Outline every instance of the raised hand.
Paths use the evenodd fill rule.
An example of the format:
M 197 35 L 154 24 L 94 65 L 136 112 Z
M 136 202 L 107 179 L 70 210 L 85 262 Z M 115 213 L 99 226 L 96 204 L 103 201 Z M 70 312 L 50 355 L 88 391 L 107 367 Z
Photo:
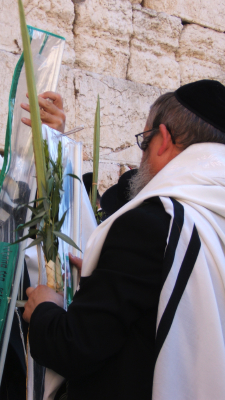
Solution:
M 63 109 L 63 102 L 62 97 L 57 93 L 48 91 L 38 96 L 38 100 L 40 108 L 40 115 L 42 123 L 47 125 L 52 128 L 63 133 L 64 133 L 65 125 L 66 118 Z M 25 125 L 31 126 L 31 119 L 23 117 L 21 120 Z M 22 102 L 21 107 L 26 111 L 30 112 L 30 108 L 29 104 L 23 103 Z

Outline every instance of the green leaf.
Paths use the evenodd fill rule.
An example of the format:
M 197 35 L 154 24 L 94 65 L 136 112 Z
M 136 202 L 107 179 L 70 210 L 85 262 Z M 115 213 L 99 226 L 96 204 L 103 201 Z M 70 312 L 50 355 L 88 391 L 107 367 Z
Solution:
M 42 209 L 42 210 L 38 212 L 38 213 L 32 220 L 38 219 L 43 217 L 46 213 L 46 211 Z
M 42 203 L 37 207 L 35 208 L 28 205 L 27 208 L 29 208 L 35 216 L 34 218 L 41 212 L 39 211 L 44 211 L 43 203 Z
M 75 179 L 77 179 L 81 182 L 80 178 L 76 175 L 74 174 L 69 174 L 71 173 L 65 175 L 68 176 L 69 176 Z
M 39 229 L 30 229 L 29 231 L 29 235 L 38 235 L 39 233 Z
M 63 173 L 62 168 L 62 144 L 60 140 L 58 143 L 58 155 L 56 163 L 56 165 L 59 176 L 60 181 L 62 181 L 62 171 Z
M 39 231 L 35 229 L 31 230 L 30 230 L 29 234 L 24 236 L 20 239 L 16 241 L 11 244 L 10 245 L 10 246 L 16 244 L 17 244 L 31 237 L 32 234 L 37 234 Z M 31 232 L 35 232 L 36 233 L 31 233 Z
M 58 253 L 58 246 L 56 247 L 57 246 L 53 246 L 52 253 L 52 259 L 55 263 L 56 262 L 56 258 Z
M 17 208 L 18 211 L 20 208 L 26 207 L 24 206 L 28 207 L 28 205 L 36 202 L 39 202 L 45 199 L 45 197 L 43 198 L 39 198 L 29 202 L 30 203 L 25 203 L 21 205 L 20 204 Z
M 19 229 L 23 229 L 27 227 L 31 227 L 34 226 L 39 223 L 42 219 L 43 218 L 33 218 L 32 220 L 24 224 L 19 225 L 16 230 L 17 232 Z
M 56 223 L 55 222 L 55 227 L 57 231 L 61 231 L 60 230 L 63 224 L 68 210 L 66 210 L 63 215 L 61 219 L 61 220 Z
M 41 243 L 42 239 L 43 241 L 42 237 L 38 237 L 37 239 L 33 240 L 33 242 L 30 242 L 32 243 L 23 250 L 25 250 L 34 246 Z
M 43 202 L 42 202 L 36 206 L 36 209 L 39 213 L 39 211 L 44 210 Z
M 47 170 L 49 167 L 48 168 L 49 163 L 49 157 L 50 159 L 49 155 L 49 151 L 48 146 L 46 138 L 43 142 L 44 147 L 44 151 L 46 164 Z
M 52 177 L 48 180 L 47 185 L 47 192 L 48 198 L 52 190 L 54 182 L 54 178 Z
M 43 201 L 45 212 L 48 213 L 50 208 L 50 206 L 49 202 L 50 204 L 49 200 L 45 200 Z
M 80 248 L 76 245 L 74 241 L 66 235 L 61 232 L 55 231 L 53 231 L 53 234 L 58 237 L 64 241 L 77 249 L 82 252 Z
M 27 204 L 27 208 L 31 210 L 34 215 L 37 215 L 38 212 L 37 209 L 28 205 Z
M 59 180 L 55 185 L 55 189 L 53 193 L 52 200 L 52 218 L 55 218 L 58 214 L 60 201 L 59 186 Z
M 43 195 L 46 200 L 48 198 L 47 193 L 43 184 L 41 184 L 42 188 Z
M 48 254 L 50 249 L 53 245 L 53 236 L 51 231 L 51 227 L 50 226 L 46 226 L 46 240 L 45 242 L 47 256 Z M 51 258 L 47 257 L 47 261 L 51 260 L 49 259 Z
M 55 166 L 55 163 L 50 157 L 49 161 L 51 164 L 54 170 Z
M 32 130 L 33 144 L 34 154 L 36 169 L 37 182 L 38 192 L 38 197 L 43 197 L 42 188 L 42 184 L 46 189 L 46 165 L 44 151 L 40 113 L 36 89 L 32 56 L 30 45 L 30 39 L 27 28 L 26 23 L 22 0 L 18 0 L 20 20 L 22 40 L 23 42 L 23 51 L 26 76 L 30 108 L 30 112 L 32 124 Z

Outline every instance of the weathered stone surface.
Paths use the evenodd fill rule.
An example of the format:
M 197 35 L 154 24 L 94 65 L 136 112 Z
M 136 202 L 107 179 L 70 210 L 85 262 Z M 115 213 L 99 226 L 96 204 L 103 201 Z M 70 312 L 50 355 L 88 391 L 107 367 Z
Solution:
M 21 43 L 20 33 L 19 18 L 17 0 L 0 0 L 0 50 L 3 50 L 11 52 L 15 54 L 21 53 L 22 41 Z
M 109 160 L 117 162 L 120 164 L 126 164 L 130 165 L 134 167 L 139 166 L 140 161 L 141 159 L 142 153 L 139 147 L 136 144 L 123 150 L 118 151 L 114 152 L 110 151 L 109 153 L 102 154 L 102 158 L 104 158 L 104 160 Z
M 98 93 L 100 97 L 101 119 L 101 136 L 100 147 L 104 149 L 103 156 L 109 157 L 109 154 L 112 150 L 118 152 L 134 145 L 136 141 L 134 134 L 141 132 L 144 128 L 150 105 L 152 104 L 161 93 L 159 89 L 132 82 L 74 69 L 74 80 L 76 96 L 74 122 L 70 121 L 70 126 L 85 124 L 85 129 L 76 134 L 76 140 L 82 140 L 87 147 L 87 151 L 92 148 L 94 119 L 97 97 Z M 66 98 L 70 97 L 65 93 Z
M 62 0 L 58 1 L 52 0 L 24 0 L 24 6 L 27 24 L 31 25 L 40 29 L 46 30 L 61 36 L 65 37 L 66 41 L 65 49 L 63 57 L 63 62 L 73 67 L 75 61 L 74 40 L 73 34 L 72 32 L 75 15 L 74 10 L 74 6 L 71 0 Z M 18 8 L 17 0 L 1 0 L 0 11 L 0 49 L 12 52 L 16 54 L 21 52 L 22 44 L 20 32 Z
M 181 78 L 181 84 L 183 84 L 200 79 L 211 79 L 218 80 L 225 85 L 225 37 L 224 33 L 217 32 L 210 29 L 207 29 L 194 24 L 192 25 L 186 25 L 183 30 L 181 36 L 179 49 L 177 53 L 177 60 L 179 61 Z
M 26 18 L 28 24 L 41 29 L 49 31 L 57 35 L 62 36 L 66 39 L 66 43 L 64 52 L 63 57 L 63 63 L 73 66 L 75 61 L 74 40 L 73 34 L 72 32 L 75 15 L 74 10 L 74 6 L 71 0 L 25 0 L 24 3 Z
M 7 120 L 8 112 L 8 101 L 11 84 L 13 74 L 15 66 L 18 60 L 18 56 L 12 54 L 4 51 L 0 51 L 0 72 L 1 70 L 0 78 L 0 85 L 1 89 L 0 96 L 0 149 L 1 153 L 4 150 L 5 138 Z
M 118 1 L 112 0 L 86 0 L 84 3 L 75 5 L 76 17 L 74 29 L 75 38 L 76 66 L 82 69 L 126 79 L 126 73 L 129 56 L 129 42 L 132 31 L 132 6 L 129 0 Z
M 180 17 L 182 20 L 198 24 L 207 27 L 212 28 L 216 30 L 225 31 L 225 4 L 224 0 L 162 0 L 144 0 L 143 4 L 144 6 L 155 10 L 161 12 L 165 12 L 168 14 Z
M 175 89 L 180 86 L 179 66 L 175 58 L 175 54 L 179 46 L 179 39 L 182 29 L 182 25 L 180 19 L 175 17 L 171 17 L 165 13 L 161 13 L 143 8 L 139 4 L 133 7 L 133 37 L 131 41 L 130 58 L 128 69 L 127 78 L 133 81 L 137 81 L 143 83 L 162 88 Z
M 115 163 L 105 162 L 100 161 L 99 166 L 98 188 L 98 190 L 101 196 L 108 188 L 117 183 L 120 176 L 120 165 Z M 83 174 L 87 172 L 92 172 L 93 170 L 93 165 L 91 161 L 87 162 L 88 161 L 84 161 L 83 164 Z
M 69 131 L 75 127 L 76 123 L 75 100 L 75 92 L 74 83 L 75 79 L 74 74 L 74 70 L 69 67 L 65 65 L 62 65 L 61 67 L 58 84 L 57 88 L 57 92 L 60 93 L 63 99 L 63 105 L 66 116 L 66 124 L 65 131 Z

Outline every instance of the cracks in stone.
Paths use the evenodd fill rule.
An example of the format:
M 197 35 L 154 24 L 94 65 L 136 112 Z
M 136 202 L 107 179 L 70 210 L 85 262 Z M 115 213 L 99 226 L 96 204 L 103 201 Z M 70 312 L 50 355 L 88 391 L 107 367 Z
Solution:
M 14 52 L 14 54 L 19 54 L 17 53 L 21 54 L 22 52 L 22 51 L 21 47 L 20 47 L 18 42 L 16 38 L 14 41 L 14 42 L 18 50 L 17 52 Z
M 135 145 L 137 144 L 131 145 L 133 144 L 126 144 L 128 145 L 122 144 L 122 145 L 118 147 L 115 149 L 114 149 L 113 153 L 116 153 L 129 149 Z
M 76 89 L 76 81 L 74 77 L 73 80 L 74 94 L 75 100 L 78 98 L 79 90 L 80 89 Z
M 74 36 L 75 25 L 76 17 L 75 2 L 72 0 L 71 0 L 74 5 L 74 17 L 72 25 L 72 33 Z
M 79 3 L 79 2 L 75 0 L 71 0 L 72 4 L 73 2 L 74 8 L 74 18 L 72 24 L 72 33 L 74 40 L 76 36 L 75 31 L 76 22 L 78 13 L 77 11 L 77 7 Z M 74 66 L 76 66 L 76 56 L 75 54 Z M 76 53 L 75 46 L 75 39 L 74 42 L 74 50 Z M 81 3 L 84 3 L 85 1 L 86 0 L 82 0 Z
M 78 17 L 78 13 L 77 8 L 79 5 L 80 2 L 81 4 L 85 2 L 85 0 L 77 1 L 79 0 L 71 0 L 74 5 L 74 16 L 73 25 L 72 32 L 74 36 L 76 36 L 75 33 L 75 29 L 76 21 Z
M 79 90 L 77 89 L 76 88 L 76 80 L 74 76 L 73 81 L 73 87 L 74 91 L 75 105 L 74 109 L 75 115 L 75 122 L 77 122 L 76 113 L 76 107 L 77 109 L 76 104 L 77 102 L 76 101 L 78 97 Z
M 182 20 L 181 18 L 181 22 L 183 26 L 188 25 L 189 25 L 191 24 L 192 23 L 186 20 Z
M 130 36 L 129 45 L 129 57 L 127 62 L 126 75 L 125 79 L 128 80 L 129 80 L 128 73 L 130 64 L 131 52 L 130 54 L 131 50 L 131 44 L 133 37 L 133 35 Z
M 100 146 L 101 151 L 105 153 L 100 156 L 103 158 L 105 157 L 103 156 L 108 156 L 112 154 L 118 153 L 125 150 L 130 149 L 134 146 L 136 146 L 136 142 L 135 144 L 128 144 L 126 145 L 122 144 L 122 145 L 114 149 L 113 147 L 105 146 Z M 89 147 L 89 145 L 86 145 L 86 147 Z
M 185 25 L 189 24 L 188 23 L 188 22 L 185 23 L 181 18 L 182 29 L 180 33 L 179 39 L 179 43 L 178 48 L 175 53 L 175 59 L 179 66 L 179 85 L 181 85 L 181 72 L 180 61 L 178 55 L 180 47 L 181 36 L 184 29 L 185 29 Z
M 128 75 L 129 68 L 131 55 L 131 43 L 134 36 L 133 33 L 130 35 L 129 44 L 129 57 L 127 62 L 126 75 L 125 79 L 128 80 L 129 80 Z M 133 26 L 133 6 L 132 8 L 132 28 Z
M 29 15 L 35 8 L 37 8 L 36 4 L 35 6 L 31 8 L 27 13 L 26 11 L 26 18 L 28 14 Z

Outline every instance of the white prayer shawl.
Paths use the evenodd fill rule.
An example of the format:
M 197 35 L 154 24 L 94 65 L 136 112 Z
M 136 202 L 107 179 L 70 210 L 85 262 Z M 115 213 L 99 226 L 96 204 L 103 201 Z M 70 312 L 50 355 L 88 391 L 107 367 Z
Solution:
M 225 146 L 221 144 L 204 143 L 192 145 L 176 157 L 152 179 L 137 196 L 114 214 L 95 230 L 88 242 L 84 256 L 82 275 L 88 277 L 96 267 L 105 238 L 114 220 L 127 211 L 138 206 L 147 198 L 159 196 L 167 213 L 171 215 L 171 220 L 163 268 L 164 282 L 159 301 L 156 337 L 156 361 L 153 384 L 153 400 L 225 400 L 225 234 Z M 174 225 L 179 226 L 180 235 L 178 229 L 172 229 Z

